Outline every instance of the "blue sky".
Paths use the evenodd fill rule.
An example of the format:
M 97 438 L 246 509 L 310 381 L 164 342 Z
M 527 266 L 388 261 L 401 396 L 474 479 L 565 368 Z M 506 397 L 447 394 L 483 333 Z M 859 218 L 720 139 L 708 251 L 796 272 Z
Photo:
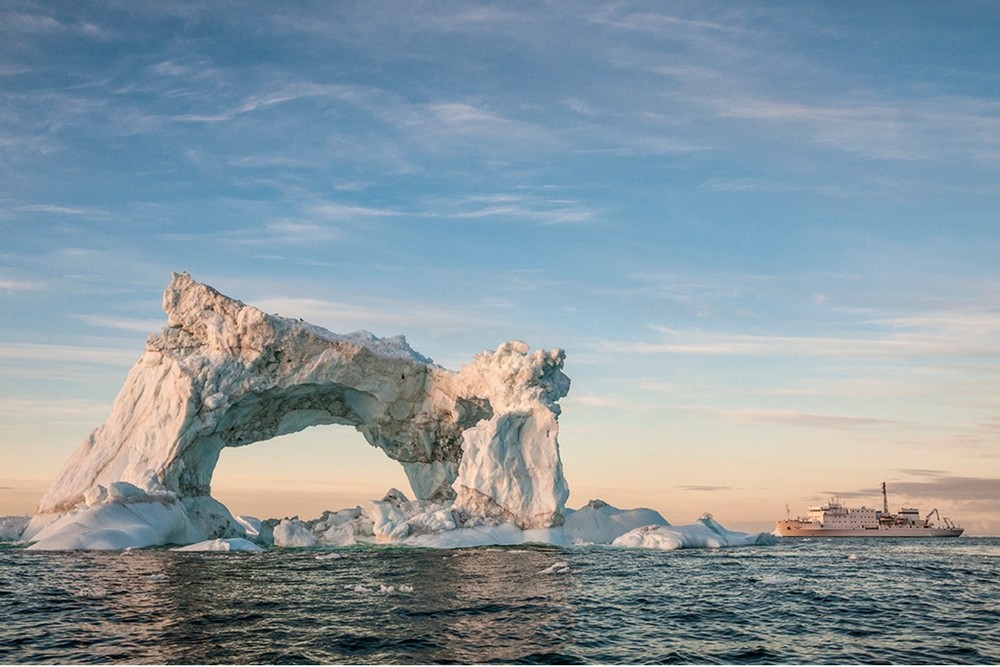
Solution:
M 833 493 L 872 504 L 886 479 L 896 503 L 936 506 L 978 533 L 1000 533 L 1000 41 L 1000 10 L 992 3 L 437 3 L 13 2 L 0 7 L 0 467 L 0 513 L 27 510 L 89 430 L 101 423 L 147 335 L 165 324 L 159 301 L 172 271 L 184 271 L 242 301 L 343 332 L 364 328 L 382 336 L 404 333 L 414 348 L 450 369 L 510 338 L 567 350 L 566 372 L 574 381 L 561 418 L 561 447 L 575 507 L 596 496 L 622 506 L 644 504 L 683 524 L 710 510 L 726 525 L 763 525 Z M 351 431 L 334 427 L 224 453 L 216 479 L 216 492 L 235 509 L 264 513 L 261 498 L 293 498 L 304 515 L 336 493 L 351 503 L 405 482 L 398 468 Z

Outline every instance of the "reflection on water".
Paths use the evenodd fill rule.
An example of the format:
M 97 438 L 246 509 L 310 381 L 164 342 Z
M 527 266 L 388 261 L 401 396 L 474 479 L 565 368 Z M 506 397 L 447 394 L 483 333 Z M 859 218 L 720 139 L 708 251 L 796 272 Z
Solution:
M 594 662 L 853 663 L 1000 662 L 1000 541 L 964 539 L 957 541 L 785 541 L 773 547 L 675 552 L 533 548 L 446 550 L 361 548 L 339 551 L 343 558 L 317 558 L 328 551 L 277 550 L 261 553 L 181 553 L 165 551 L 46 553 L 0 548 L 0 663 L 373 663 Z
M 479 662 L 486 646 L 494 659 L 507 662 L 549 655 L 558 661 L 562 647 L 557 630 L 566 624 L 566 575 L 539 575 L 560 553 L 534 549 L 441 551 L 402 549 L 352 550 L 342 559 L 317 559 L 315 551 L 276 551 L 259 554 L 199 554 L 149 550 L 121 553 L 41 553 L 7 550 L 0 553 L 4 558 L 1 594 L 3 618 L 16 618 L 17 636 L 1 631 L 3 662 L 149 662 L 154 663 Z

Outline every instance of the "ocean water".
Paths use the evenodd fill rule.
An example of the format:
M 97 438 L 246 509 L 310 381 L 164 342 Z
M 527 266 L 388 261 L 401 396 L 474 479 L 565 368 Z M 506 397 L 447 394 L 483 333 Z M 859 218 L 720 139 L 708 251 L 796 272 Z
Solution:
M 0 547 L 0 662 L 5 663 L 521 663 L 897 663 L 1000 663 L 1000 538 L 960 538 L 935 540 L 781 540 L 774 546 L 663 552 L 601 548 L 562 549 L 535 547 L 434 550 L 368 547 L 337 550 L 273 550 L 261 553 L 183 553 L 166 551 L 40 553 Z

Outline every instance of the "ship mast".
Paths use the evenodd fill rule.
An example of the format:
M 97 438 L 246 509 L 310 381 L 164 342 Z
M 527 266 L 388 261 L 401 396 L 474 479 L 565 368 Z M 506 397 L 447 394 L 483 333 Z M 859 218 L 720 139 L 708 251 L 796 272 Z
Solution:
M 882 484 L 883 506 L 883 510 L 884 514 L 888 515 L 889 513 L 886 488 L 886 484 L 883 480 Z

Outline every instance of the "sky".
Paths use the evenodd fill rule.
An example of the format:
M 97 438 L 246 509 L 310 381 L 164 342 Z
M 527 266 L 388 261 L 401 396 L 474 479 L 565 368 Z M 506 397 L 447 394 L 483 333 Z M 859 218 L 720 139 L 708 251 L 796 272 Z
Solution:
M 763 530 L 835 495 L 853 505 L 881 506 L 880 483 L 888 482 L 891 506 L 935 507 L 975 535 L 1000 535 L 1000 7 L 991 2 L 329 2 L 271 3 L 105 0 L 84 3 L 8 0 L 0 15 L 0 514 L 27 513 L 84 437 L 104 421 L 130 367 L 166 320 L 160 301 L 175 270 L 252 305 L 344 333 L 364 328 L 380 336 L 404 334 L 414 349 L 453 370 L 508 339 L 565 351 L 572 390 L 561 402 L 560 445 L 572 508 L 598 497 L 620 507 L 648 506 L 681 525 L 709 511 L 728 528 Z M 212 491 L 236 513 L 310 517 L 408 486 L 400 468 L 348 427 L 318 427 L 222 453 Z

